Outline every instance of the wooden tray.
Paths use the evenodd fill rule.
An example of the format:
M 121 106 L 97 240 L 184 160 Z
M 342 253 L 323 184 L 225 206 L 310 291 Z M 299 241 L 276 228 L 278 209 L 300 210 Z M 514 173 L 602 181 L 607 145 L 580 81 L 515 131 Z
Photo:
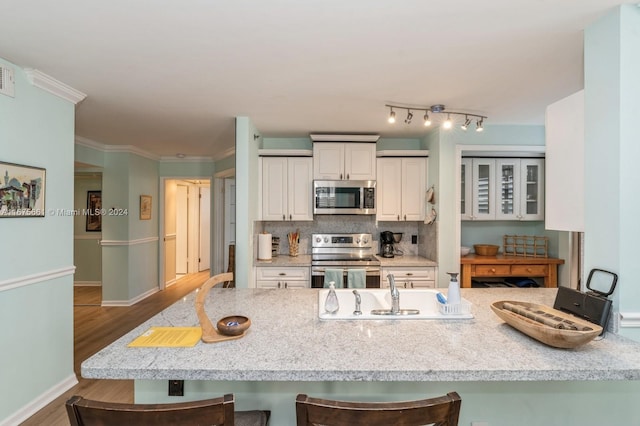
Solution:
M 491 309 L 508 324 L 525 334 L 547 345 L 558 348 L 574 348 L 589 342 L 602 332 L 602 327 L 598 325 L 544 305 L 515 301 L 498 301 L 491 304 Z M 515 306 L 518 311 L 529 312 L 526 316 L 512 311 L 505 308 L 505 304 Z M 559 323 L 570 327 L 574 326 L 578 329 L 559 328 L 550 324 Z M 547 324 L 539 321 L 549 319 Z M 530 317 L 537 317 L 537 320 Z

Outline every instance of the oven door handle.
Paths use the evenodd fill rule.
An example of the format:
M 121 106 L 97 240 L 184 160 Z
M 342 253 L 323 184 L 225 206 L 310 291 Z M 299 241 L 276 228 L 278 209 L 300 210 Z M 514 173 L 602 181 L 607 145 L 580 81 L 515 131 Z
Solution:
M 374 267 L 354 268 L 334 267 L 336 268 L 318 267 L 312 267 L 312 274 L 315 273 L 323 273 L 328 269 L 342 269 L 344 275 L 345 274 L 346 274 L 349 269 L 363 269 L 365 270 L 367 274 L 374 275 L 379 275 L 380 273 L 380 268 Z

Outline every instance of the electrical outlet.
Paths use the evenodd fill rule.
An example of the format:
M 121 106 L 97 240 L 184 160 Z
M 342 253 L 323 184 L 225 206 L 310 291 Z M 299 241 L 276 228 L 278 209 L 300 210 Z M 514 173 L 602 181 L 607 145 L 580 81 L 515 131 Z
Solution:
M 418 240 L 417 242 L 418 238 L 417 235 L 413 235 L 412 234 L 411 239 L 412 244 L 417 244 Z
M 169 380 L 168 383 L 168 396 L 184 396 L 184 381 L 182 380 Z

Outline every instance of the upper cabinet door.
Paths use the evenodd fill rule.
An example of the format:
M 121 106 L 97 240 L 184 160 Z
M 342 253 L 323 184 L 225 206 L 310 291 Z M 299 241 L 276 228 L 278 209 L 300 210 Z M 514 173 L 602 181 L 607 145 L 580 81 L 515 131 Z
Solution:
M 366 143 L 345 143 L 344 154 L 345 152 L 344 162 L 345 168 L 344 175 L 346 180 L 376 180 L 376 144 Z
M 544 159 L 521 159 L 520 178 L 520 220 L 544 220 L 544 214 L 545 210 L 544 205 Z
M 498 220 L 521 220 L 520 209 L 520 159 L 506 158 L 499 158 L 495 160 L 496 164 L 496 205 L 495 218 Z
M 313 172 L 312 174 L 313 162 L 311 157 L 290 157 L 288 160 L 288 219 L 296 221 L 313 220 L 313 199 L 312 188 Z
M 345 143 L 322 142 L 324 143 L 313 143 L 313 178 L 319 180 L 343 180 L 345 175 L 344 171 Z
M 409 221 L 417 221 L 424 220 L 425 214 L 426 170 L 426 158 L 402 158 L 402 220 Z
M 279 221 L 286 220 L 288 211 L 287 190 L 287 181 L 288 167 L 287 158 L 283 157 L 263 157 L 262 162 L 262 220 Z
M 402 194 L 401 190 L 402 180 L 402 163 L 400 158 L 379 158 L 377 161 L 378 174 L 379 178 L 376 184 L 376 219 L 379 221 L 399 221 L 401 216 L 402 202 Z
M 461 220 L 471 220 L 472 218 L 472 167 L 472 158 L 462 158 L 460 172 L 461 180 L 460 197 L 461 195 L 460 205 Z
M 491 220 L 495 219 L 495 159 L 474 159 L 472 165 L 473 165 L 472 176 L 472 197 L 473 201 L 472 210 L 472 220 Z
M 314 166 L 313 171 L 313 178 L 317 180 L 376 180 L 376 144 L 370 143 L 320 142 L 313 145 Z

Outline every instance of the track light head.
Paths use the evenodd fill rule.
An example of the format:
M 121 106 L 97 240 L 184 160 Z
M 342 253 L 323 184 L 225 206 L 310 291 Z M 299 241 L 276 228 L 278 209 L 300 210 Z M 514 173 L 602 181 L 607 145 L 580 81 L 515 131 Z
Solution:
M 429 116 L 428 112 L 425 112 L 424 119 L 424 126 L 427 127 L 431 126 L 432 123 Z
M 392 124 L 396 122 L 395 115 L 396 115 L 392 107 L 390 110 L 390 114 L 388 120 L 388 122 Z
M 406 124 L 410 124 L 413 117 L 411 110 L 408 110 L 407 116 L 405 120 L 404 120 Z
M 461 129 L 466 131 L 471 123 L 471 120 L 467 117 L 469 116 L 465 116 L 465 120 L 464 124 L 461 125 Z
M 450 129 L 452 126 L 452 122 L 450 117 L 450 113 L 449 115 L 448 113 L 447 118 L 443 123 L 443 128 L 448 129 Z
M 478 132 L 482 132 L 483 130 L 483 118 L 480 118 L 477 122 L 476 127 L 476 131 Z

